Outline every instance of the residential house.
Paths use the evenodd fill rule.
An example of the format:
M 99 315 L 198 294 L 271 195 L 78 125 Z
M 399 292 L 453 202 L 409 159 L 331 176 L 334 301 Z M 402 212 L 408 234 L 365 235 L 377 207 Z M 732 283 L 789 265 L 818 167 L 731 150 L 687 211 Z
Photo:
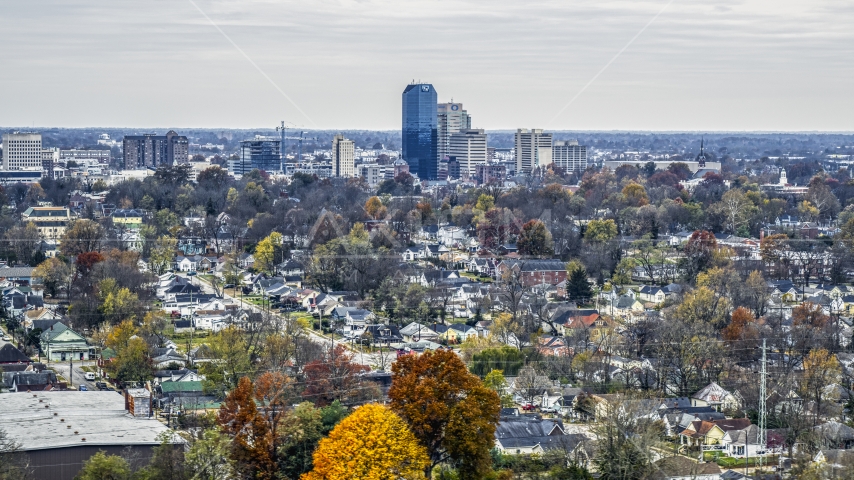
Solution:
M 40 343 L 41 347 L 49 361 L 67 361 L 71 359 L 78 360 L 88 360 L 94 357 L 92 348 L 88 344 L 84 337 L 70 328 L 62 322 L 57 322 L 51 326 L 48 330 L 43 331 L 40 336 Z
M 151 353 L 152 361 L 156 369 L 165 368 L 173 364 L 181 365 L 182 367 L 186 365 L 186 357 L 178 353 L 174 347 L 166 347 L 162 348 L 158 347 L 153 349 Z
M 721 480 L 721 476 L 722 472 L 719 466 L 713 462 L 698 462 L 685 456 L 677 455 L 662 458 L 653 463 L 653 473 L 649 476 L 650 480 Z
M 629 322 L 634 322 L 640 318 L 645 310 L 643 303 L 630 295 L 622 295 L 611 305 L 612 311 L 612 316 L 615 316 Z
M 399 343 L 403 342 L 403 338 L 398 327 L 395 325 L 389 325 L 375 324 L 373 325 L 366 325 L 364 333 L 361 335 L 361 339 L 367 340 L 374 345 L 389 345 L 395 343 Z
M 571 350 L 567 345 L 565 339 L 562 337 L 549 336 L 546 335 L 538 337 L 536 349 L 540 354 L 548 356 L 568 356 L 572 354 Z
M 739 407 L 740 403 L 739 399 L 716 383 L 717 382 L 713 382 L 691 396 L 692 406 L 712 406 L 719 410 L 735 409 Z
M 60 390 L 65 390 L 66 386 L 65 382 L 59 382 L 55 372 L 48 370 L 38 372 L 30 370 L 28 371 L 4 372 L 2 376 L 3 381 L 1 386 L 11 392 L 30 392 Z
M 0 348 L 0 366 L 1 371 L 5 365 L 12 364 L 29 364 L 33 361 L 10 343 L 4 343 Z
M 746 418 L 740 419 L 728 419 L 708 421 L 698 420 L 691 423 L 685 430 L 680 433 L 680 440 L 681 444 L 691 447 L 707 447 L 717 445 L 722 445 L 723 439 L 727 432 L 735 430 L 742 430 L 746 428 L 751 424 L 750 420 Z
M 59 240 L 63 237 L 66 229 L 71 220 L 71 214 L 69 209 L 64 207 L 29 207 L 22 215 L 22 220 L 25 224 L 31 221 L 38 229 L 42 239 Z
M 541 454 L 547 451 L 556 449 L 569 453 L 569 458 L 585 465 L 589 459 L 589 452 L 583 447 L 590 442 L 586 436 L 579 434 L 566 434 L 562 422 L 555 419 L 543 419 L 537 416 L 524 415 L 516 416 L 503 416 L 496 427 L 495 436 L 495 446 L 501 453 L 515 455 L 519 454 L 524 455 Z
M 338 307 L 332 310 L 332 320 L 338 324 L 343 324 L 342 330 L 345 337 L 350 338 L 358 337 L 364 333 L 367 325 L 373 323 L 375 315 L 370 311 L 354 307 Z
M 523 284 L 528 287 L 544 283 L 556 285 L 566 280 L 567 274 L 565 264 L 559 260 L 518 260 L 510 259 L 501 261 L 496 268 L 497 277 L 501 277 L 511 271 L 516 272 Z
M 762 445 L 760 441 L 760 428 L 756 425 L 750 425 L 743 429 L 727 431 L 720 443 L 725 447 L 726 455 L 735 458 L 755 457 L 767 455 L 768 453 L 766 445 Z
M 134 209 L 117 209 L 111 214 L 113 224 L 131 230 L 138 230 L 142 225 L 144 215 L 142 210 Z
M 437 238 L 439 243 L 445 246 L 455 246 L 466 242 L 468 235 L 465 229 L 455 226 L 450 225 L 441 227 L 440 227 L 437 233 Z
M 641 301 L 654 303 L 655 304 L 660 304 L 664 302 L 666 297 L 664 289 L 660 287 L 654 286 L 649 286 L 647 285 L 640 288 L 638 293 Z
M 438 333 L 434 330 L 417 322 L 412 322 L 401 329 L 400 330 L 400 334 L 405 342 L 433 341 L 438 337 Z
M 454 323 L 449 325 L 435 324 L 431 328 L 438 333 L 438 339 L 446 342 L 450 344 L 460 344 L 470 338 L 474 338 L 478 336 L 477 330 L 465 324 L 458 324 Z

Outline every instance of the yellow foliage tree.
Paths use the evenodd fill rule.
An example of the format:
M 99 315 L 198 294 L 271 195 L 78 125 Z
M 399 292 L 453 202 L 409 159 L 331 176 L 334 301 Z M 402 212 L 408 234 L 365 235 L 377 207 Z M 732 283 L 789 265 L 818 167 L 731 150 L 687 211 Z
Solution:
M 333 429 L 327 438 L 321 440 L 314 454 L 314 469 L 301 477 L 302 480 L 350 480 L 356 478 L 366 480 L 425 479 L 424 471 L 430 463 L 426 450 L 417 440 L 402 419 L 386 407 L 375 404 L 367 404 L 357 409 Z

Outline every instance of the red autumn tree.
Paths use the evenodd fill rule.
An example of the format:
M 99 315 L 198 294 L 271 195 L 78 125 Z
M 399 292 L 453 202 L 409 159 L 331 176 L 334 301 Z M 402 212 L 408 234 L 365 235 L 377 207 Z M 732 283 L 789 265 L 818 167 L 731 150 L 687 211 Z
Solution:
M 369 371 L 369 367 L 354 362 L 351 354 L 341 345 L 337 345 L 333 350 L 327 350 L 322 359 L 308 363 L 304 368 L 306 388 L 303 393 L 306 399 L 320 405 L 327 405 L 338 399 L 343 404 L 357 403 L 363 399 L 370 397 L 372 384 L 362 385 L 360 374 Z

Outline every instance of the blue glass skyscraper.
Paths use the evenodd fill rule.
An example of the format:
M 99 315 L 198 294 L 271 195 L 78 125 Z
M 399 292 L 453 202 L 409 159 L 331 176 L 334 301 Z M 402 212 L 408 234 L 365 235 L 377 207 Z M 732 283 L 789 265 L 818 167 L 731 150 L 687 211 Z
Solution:
M 410 84 L 405 89 L 402 95 L 402 157 L 409 165 L 411 173 L 421 179 L 434 180 L 438 178 L 438 141 L 437 118 L 437 93 L 431 84 Z

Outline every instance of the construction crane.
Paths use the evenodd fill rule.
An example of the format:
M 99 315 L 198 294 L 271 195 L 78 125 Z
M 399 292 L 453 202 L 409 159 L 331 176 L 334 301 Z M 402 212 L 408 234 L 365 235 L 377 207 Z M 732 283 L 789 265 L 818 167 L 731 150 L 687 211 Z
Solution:
M 301 158 L 302 144 L 304 140 L 319 140 L 315 137 L 305 137 L 306 131 L 300 131 L 298 136 L 287 136 L 286 132 L 287 128 L 284 121 L 282 121 L 280 126 L 276 127 L 276 131 L 281 132 L 282 146 L 281 152 L 280 167 L 282 172 L 285 173 L 284 162 L 285 164 L 287 141 L 289 139 L 298 141 L 298 152 L 297 163 L 301 162 Z

